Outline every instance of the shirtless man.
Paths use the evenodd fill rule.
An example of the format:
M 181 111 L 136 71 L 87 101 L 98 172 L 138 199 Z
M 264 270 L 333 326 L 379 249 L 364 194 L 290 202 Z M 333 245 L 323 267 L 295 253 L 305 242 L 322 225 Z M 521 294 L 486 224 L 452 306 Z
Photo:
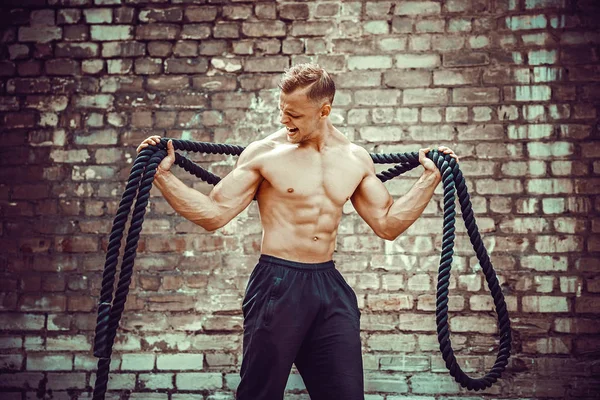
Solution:
M 280 120 L 285 127 L 260 140 L 250 143 L 239 157 L 233 170 L 217 184 L 207 196 L 187 186 L 169 172 L 175 158 L 172 142 L 168 141 L 168 154 L 158 167 L 154 183 L 174 210 L 210 232 L 223 227 L 248 206 L 256 195 L 263 232 L 260 258 L 249 278 L 242 305 L 244 320 L 243 355 L 236 400 L 282 400 L 291 367 L 296 364 L 312 400 L 364 400 L 364 390 L 360 332 L 360 311 L 355 293 L 335 267 L 333 256 L 343 206 L 349 200 L 378 237 L 393 241 L 421 215 L 441 179 L 439 170 L 425 155 L 430 149 L 420 149 L 419 160 L 426 170 L 408 193 L 394 202 L 383 183 L 376 177 L 374 165 L 368 151 L 350 142 L 329 120 L 336 85 L 326 71 L 314 64 L 301 64 L 285 71 L 280 84 Z M 136 151 L 159 142 L 160 136 L 152 136 L 142 142 Z M 459 159 L 449 148 L 439 146 L 439 151 Z

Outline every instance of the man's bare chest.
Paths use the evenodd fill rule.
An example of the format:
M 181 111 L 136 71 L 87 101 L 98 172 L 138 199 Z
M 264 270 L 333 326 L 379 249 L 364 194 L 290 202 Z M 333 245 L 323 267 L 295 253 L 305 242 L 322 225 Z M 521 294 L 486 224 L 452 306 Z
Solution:
M 325 196 L 339 206 L 343 205 L 349 199 L 364 176 L 364 171 L 362 166 L 354 160 L 354 156 L 348 153 L 332 152 L 326 155 L 301 153 L 287 153 L 276 154 L 263 164 L 262 173 L 268 185 L 272 195 L 280 196 L 292 200 L 307 201 L 312 197 Z

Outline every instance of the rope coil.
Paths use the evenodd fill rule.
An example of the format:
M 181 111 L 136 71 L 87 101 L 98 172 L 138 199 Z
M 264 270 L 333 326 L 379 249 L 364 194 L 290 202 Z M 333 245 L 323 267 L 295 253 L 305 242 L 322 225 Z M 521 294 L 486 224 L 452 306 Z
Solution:
M 444 205 L 442 251 L 438 275 L 436 298 L 436 313 L 437 335 L 442 355 L 450 374 L 464 388 L 477 391 L 488 388 L 500 378 L 508 363 L 511 347 L 511 335 L 510 322 L 506 305 L 497 277 L 477 228 L 464 178 L 454 158 L 433 150 L 425 155 L 432 160 L 441 173 L 444 192 Z M 135 159 L 110 234 L 98 306 L 93 355 L 99 359 L 93 396 L 93 400 L 104 400 L 107 389 L 111 355 L 117 329 L 125 304 L 131 280 L 138 242 L 155 174 L 158 166 L 167 153 L 166 149 L 169 138 L 162 138 L 158 145 L 145 147 Z M 495 304 L 500 334 L 500 344 L 495 364 L 487 374 L 480 378 L 471 378 L 462 371 L 455 357 L 449 336 L 448 311 L 448 292 L 455 234 L 455 199 L 457 191 L 463 219 Z M 396 165 L 376 175 L 383 183 L 419 166 L 418 151 L 409 153 L 370 154 L 373 162 L 381 164 L 392 163 Z M 240 155 L 245 147 L 235 145 L 200 142 L 173 139 L 174 149 L 212 154 Z M 215 185 L 222 179 L 176 152 L 175 164 L 209 184 Z M 135 204 L 127 237 L 116 290 L 113 300 L 113 290 L 123 234 L 134 200 Z

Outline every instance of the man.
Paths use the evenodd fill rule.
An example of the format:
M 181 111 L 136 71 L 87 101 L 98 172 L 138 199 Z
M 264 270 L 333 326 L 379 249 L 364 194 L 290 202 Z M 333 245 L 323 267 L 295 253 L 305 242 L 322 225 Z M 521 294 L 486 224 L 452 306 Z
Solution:
M 352 143 L 333 126 L 329 118 L 335 93 L 334 82 L 325 70 L 314 64 L 301 64 L 285 71 L 280 84 L 280 121 L 285 127 L 262 139 L 249 144 L 238 159 L 235 168 L 213 188 L 208 196 L 188 187 L 169 172 L 175 158 L 172 142 L 168 141 L 168 154 L 159 165 L 155 178 L 155 184 L 169 203 L 179 214 L 210 231 L 223 227 L 248 206 L 256 195 L 263 232 L 260 258 L 250 276 L 242 306 L 244 321 L 243 355 L 236 400 L 281 400 L 292 365 L 296 364 L 312 400 L 364 400 L 364 391 L 360 333 L 360 312 L 355 293 L 336 268 L 332 259 L 343 206 L 349 199 L 359 214 L 380 238 L 393 240 L 410 226 L 423 212 L 441 178 L 433 162 L 424 156 L 430 149 L 420 149 L 419 160 L 426 170 L 410 191 L 395 202 L 376 175 L 371 157 L 365 149 Z M 159 135 L 143 140 L 137 151 L 159 142 Z M 448 147 L 439 147 L 440 151 L 459 159 Z

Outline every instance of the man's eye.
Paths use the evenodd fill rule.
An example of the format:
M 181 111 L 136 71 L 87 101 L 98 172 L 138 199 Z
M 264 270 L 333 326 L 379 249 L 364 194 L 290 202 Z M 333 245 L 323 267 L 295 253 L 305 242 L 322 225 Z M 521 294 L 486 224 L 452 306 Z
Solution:
M 289 116 L 293 118 L 297 118 L 299 116 L 288 114 Z

